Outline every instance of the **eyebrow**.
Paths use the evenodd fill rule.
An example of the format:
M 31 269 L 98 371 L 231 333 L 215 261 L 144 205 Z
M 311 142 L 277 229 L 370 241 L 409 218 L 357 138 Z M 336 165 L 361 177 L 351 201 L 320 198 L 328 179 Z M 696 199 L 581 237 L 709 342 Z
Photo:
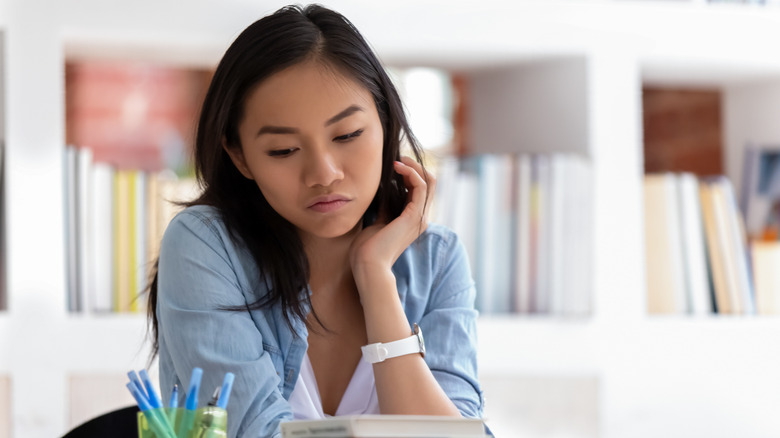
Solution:
M 263 134 L 296 134 L 300 132 L 299 128 L 280 126 L 271 126 L 268 125 L 261 127 L 256 136 L 258 137 Z M 365 111 L 362 107 L 353 104 L 348 107 L 326 121 L 324 125 L 326 127 L 334 124 L 359 111 Z
M 329 126 L 336 123 L 345 118 L 348 117 L 356 112 L 365 110 L 361 107 L 353 104 L 347 108 L 331 118 L 326 121 L 325 126 Z

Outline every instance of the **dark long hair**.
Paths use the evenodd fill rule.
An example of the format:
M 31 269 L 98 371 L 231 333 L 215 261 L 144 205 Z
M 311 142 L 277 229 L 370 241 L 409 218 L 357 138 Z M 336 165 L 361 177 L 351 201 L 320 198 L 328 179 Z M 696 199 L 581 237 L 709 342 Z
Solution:
M 203 190 L 199 198 L 183 205 L 209 205 L 218 209 L 232 238 L 248 248 L 270 288 L 267 293 L 240 310 L 257 309 L 280 303 L 288 324 L 292 325 L 292 318 L 306 321 L 305 308 L 311 302 L 308 295 L 300 292 L 308 286 L 310 270 L 303 246 L 294 226 L 276 212 L 267 202 L 255 182 L 243 177 L 222 147 L 241 148 L 237 127 L 243 118 L 245 100 L 255 86 L 276 72 L 306 60 L 316 60 L 336 68 L 366 88 L 373 97 L 384 132 L 382 171 L 378 191 L 363 218 L 364 226 L 374 221 L 379 210 L 385 212 L 390 220 L 399 216 L 405 204 L 406 192 L 402 178 L 393 171 L 392 163 L 400 158 L 401 143 L 404 139 L 419 162 L 422 152 L 408 124 L 399 95 L 383 67 L 369 46 L 351 22 L 340 14 L 318 5 L 303 6 L 287 6 L 257 21 L 244 30 L 227 50 L 217 67 L 204 100 L 197 129 L 195 149 L 195 168 L 198 181 Z M 155 261 L 148 290 L 147 316 L 151 324 L 153 339 L 152 358 L 158 353 L 158 322 L 156 313 L 158 265 Z

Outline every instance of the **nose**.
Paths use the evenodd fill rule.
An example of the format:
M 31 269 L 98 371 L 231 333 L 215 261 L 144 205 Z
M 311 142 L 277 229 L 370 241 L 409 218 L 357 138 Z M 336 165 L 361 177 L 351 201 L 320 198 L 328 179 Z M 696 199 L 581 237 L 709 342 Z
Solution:
M 340 180 L 344 177 L 342 166 L 337 155 L 325 148 L 312 147 L 307 155 L 306 163 L 304 171 L 304 176 L 305 184 L 310 187 L 322 186 L 327 187 Z

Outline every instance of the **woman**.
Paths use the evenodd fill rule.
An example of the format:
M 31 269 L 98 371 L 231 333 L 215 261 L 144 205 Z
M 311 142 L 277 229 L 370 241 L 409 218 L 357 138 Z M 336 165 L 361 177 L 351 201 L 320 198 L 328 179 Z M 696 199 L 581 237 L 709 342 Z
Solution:
M 171 222 L 164 236 L 148 305 L 159 360 L 161 385 L 167 397 L 175 383 L 184 388 L 194 367 L 204 368 L 202 401 L 228 371 L 237 375 L 229 407 L 229 436 L 278 436 L 280 422 L 297 418 L 371 413 L 481 416 L 483 403 L 476 370 L 475 293 L 464 250 L 454 234 L 441 226 L 427 224 L 427 210 L 435 182 L 420 163 L 420 149 L 408 126 L 398 94 L 370 47 L 345 17 L 319 6 L 284 8 L 248 27 L 231 45 L 218 66 L 204 102 L 197 132 L 195 157 L 196 167 L 204 192 Z M 417 160 L 400 156 L 401 139 L 405 139 Z M 425 332 L 425 352 L 420 331 Z

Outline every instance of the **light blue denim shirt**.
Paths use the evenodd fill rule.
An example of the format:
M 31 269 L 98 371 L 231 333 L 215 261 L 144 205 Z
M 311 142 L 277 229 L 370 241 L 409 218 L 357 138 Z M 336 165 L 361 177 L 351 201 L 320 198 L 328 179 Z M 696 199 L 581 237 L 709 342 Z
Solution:
M 266 294 L 267 286 L 260 276 L 257 265 L 245 247 L 231 238 L 217 210 L 206 206 L 195 206 L 186 209 L 176 216 L 167 228 L 162 242 L 159 263 L 157 315 L 159 322 L 159 372 L 164 401 L 168 399 L 174 384 L 179 386 L 181 407 L 193 367 L 201 367 L 204 371 L 199 397 L 200 405 L 204 405 L 221 382 L 226 372 L 234 372 L 235 380 L 228 406 L 228 437 L 280 437 L 280 422 L 293 419 L 288 399 L 297 381 L 300 367 L 307 348 L 307 329 L 302 321 L 295 322 L 292 331 L 286 323 L 279 305 L 248 311 L 219 310 L 227 306 L 246 306 Z M 454 232 L 432 223 L 423 234 L 402 254 L 393 267 L 399 295 L 410 326 L 416 321 L 424 333 L 426 344 L 425 360 L 439 384 L 465 417 L 481 417 L 483 408 L 482 390 L 477 380 L 476 312 L 474 308 L 475 290 L 464 248 Z

